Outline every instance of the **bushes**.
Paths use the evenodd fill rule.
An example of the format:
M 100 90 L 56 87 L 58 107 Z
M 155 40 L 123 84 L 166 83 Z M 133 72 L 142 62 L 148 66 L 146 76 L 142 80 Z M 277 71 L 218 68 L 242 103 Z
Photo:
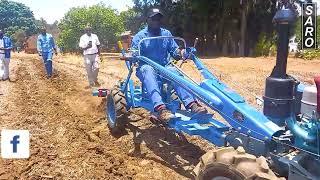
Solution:
M 311 60 L 317 58 L 319 58 L 320 56 L 320 49 L 312 49 L 308 50 L 303 50 L 298 53 L 297 53 L 296 57 L 302 58 L 306 60 Z
M 276 52 L 275 40 L 267 37 L 266 33 L 262 33 L 259 35 L 259 39 L 254 50 L 254 55 L 257 56 L 269 56 L 271 52 L 271 54 L 275 54 Z M 276 36 L 271 36 L 274 37 Z
M 254 55 L 257 56 L 276 56 L 277 52 L 276 40 L 276 35 L 274 34 L 271 36 L 275 38 L 267 38 L 267 37 L 266 33 L 262 33 L 259 35 L 259 39 L 254 50 Z M 320 58 L 320 49 L 310 49 L 306 50 L 301 50 L 295 54 L 295 57 L 302 58 L 306 60 L 311 60 L 316 58 Z M 300 50 L 301 46 L 301 43 L 298 43 L 298 47 Z M 297 41 L 300 42 L 299 36 L 298 38 L 297 36 Z
M 270 48 L 269 52 L 269 56 L 276 56 L 277 54 L 277 48 L 276 44 L 273 44 Z

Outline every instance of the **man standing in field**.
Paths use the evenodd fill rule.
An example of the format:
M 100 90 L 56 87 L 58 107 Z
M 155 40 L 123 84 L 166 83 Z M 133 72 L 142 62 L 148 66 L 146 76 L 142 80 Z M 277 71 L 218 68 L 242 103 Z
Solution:
M 53 70 L 52 66 L 53 54 L 53 49 L 55 53 L 57 56 L 57 51 L 54 39 L 52 35 L 46 32 L 46 28 L 44 27 L 41 28 L 41 33 L 38 37 L 37 42 L 37 49 L 39 56 L 43 56 L 42 57 L 45 67 L 48 79 L 52 77 L 52 70 Z
M 11 55 L 12 43 L 10 38 L 6 36 L 4 36 L 4 33 L 1 29 L 0 32 L 0 64 L 1 70 L 0 79 L 4 81 L 9 80 L 9 67 L 10 59 Z
M 86 26 L 85 30 L 85 34 L 81 36 L 79 46 L 83 51 L 84 59 L 84 61 L 87 73 L 90 88 L 91 87 L 96 86 L 100 86 L 100 85 L 97 78 L 98 76 L 99 68 L 100 42 L 97 35 L 92 33 L 92 29 L 90 26 Z

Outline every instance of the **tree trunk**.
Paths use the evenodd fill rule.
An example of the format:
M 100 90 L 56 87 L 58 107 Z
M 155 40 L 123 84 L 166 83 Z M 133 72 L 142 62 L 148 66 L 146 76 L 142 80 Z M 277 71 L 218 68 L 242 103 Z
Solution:
M 240 50 L 239 55 L 243 57 L 245 56 L 246 35 L 247 27 L 247 3 L 244 3 L 243 6 L 241 14 L 242 14 L 241 17 L 242 15 L 241 22 L 241 35 L 240 46 Z
M 232 41 L 232 55 L 234 58 L 237 54 L 237 47 L 236 49 L 237 45 L 237 41 L 233 40 Z
M 220 55 L 220 53 L 222 53 L 223 46 L 225 39 L 223 35 L 224 35 L 224 15 L 223 15 L 220 21 L 217 35 L 217 47 Z
M 222 52 L 223 56 L 228 56 L 228 39 L 227 37 L 223 43 Z

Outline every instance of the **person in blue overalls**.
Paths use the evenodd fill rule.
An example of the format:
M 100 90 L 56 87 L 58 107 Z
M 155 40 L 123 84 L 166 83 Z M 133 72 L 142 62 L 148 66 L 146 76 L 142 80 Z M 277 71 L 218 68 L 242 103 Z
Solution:
M 1 29 L 0 32 L 0 66 L 1 70 L 0 75 L 0 79 L 4 81 L 9 80 L 9 66 L 11 54 L 12 44 L 11 40 L 9 37 L 5 36 L 3 31 Z
M 153 68 L 149 65 L 140 62 L 139 66 L 137 69 L 137 76 L 145 87 L 154 107 L 154 111 L 158 113 L 160 120 L 166 122 L 174 116 L 166 107 L 162 99 L 160 90 L 157 79 L 159 79 Z M 169 54 L 176 59 L 180 59 L 185 56 L 185 50 L 180 50 L 176 42 L 172 39 L 158 39 L 152 40 L 143 41 L 140 47 L 141 49 L 141 55 L 146 57 L 156 62 L 161 65 L 165 65 L 169 62 L 167 58 Z M 163 15 L 159 9 L 153 8 L 149 10 L 147 17 L 147 27 L 142 30 L 135 35 L 132 40 L 132 49 L 138 49 L 139 43 L 143 38 L 161 36 L 172 36 L 171 32 L 161 27 L 161 22 Z M 177 94 L 184 104 L 186 108 L 196 113 L 207 113 L 207 110 L 199 104 L 194 96 L 178 85 L 172 84 Z M 167 67 L 171 70 L 178 73 L 174 67 Z
M 41 55 L 44 63 L 48 79 L 52 77 L 52 67 L 53 53 L 53 49 L 55 53 L 57 56 L 57 51 L 54 39 L 52 35 L 46 32 L 46 28 L 44 27 L 41 28 L 41 33 L 38 37 L 37 42 L 37 50 L 40 57 Z

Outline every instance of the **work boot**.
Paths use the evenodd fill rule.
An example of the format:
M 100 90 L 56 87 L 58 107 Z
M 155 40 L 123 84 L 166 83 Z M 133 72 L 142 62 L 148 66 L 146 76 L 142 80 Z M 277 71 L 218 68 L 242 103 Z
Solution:
M 174 114 L 173 114 L 167 109 L 163 109 L 165 110 L 161 110 L 159 113 L 159 119 L 165 123 L 166 123 L 172 118 L 174 118 Z
M 95 81 L 94 84 L 95 87 L 98 87 L 102 85 L 97 81 Z
M 207 109 L 196 102 L 193 102 L 191 103 L 186 107 L 191 110 L 191 112 L 195 113 L 204 114 L 208 113 Z
M 167 109 L 165 105 L 161 105 L 157 107 L 156 108 L 156 112 L 157 110 L 159 117 L 159 121 L 160 119 L 163 123 L 167 123 L 171 118 L 174 118 L 174 114 L 173 114 Z

